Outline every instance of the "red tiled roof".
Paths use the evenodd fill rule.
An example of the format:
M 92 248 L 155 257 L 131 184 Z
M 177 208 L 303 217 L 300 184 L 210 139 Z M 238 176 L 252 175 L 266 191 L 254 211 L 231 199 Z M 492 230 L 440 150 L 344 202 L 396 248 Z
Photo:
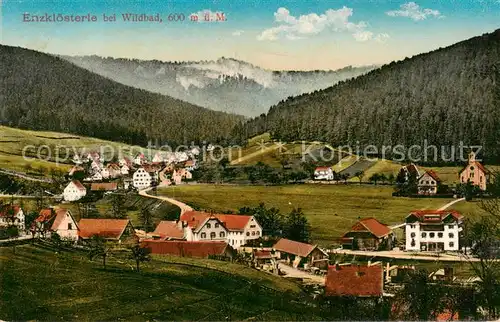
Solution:
M 119 239 L 123 233 L 125 229 L 130 222 L 130 220 L 126 219 L 81 219 L 78 224 L 80 229 L 80 233 L 79 234 L 81 238 L 89 238 L 94 235 L 98 235 L 105 238 L 114 239 Z
M 173 221 L 161 221 L 156 228 L 153 233 L 158 235 L 162 238 L 171 238 L 182 239 L 184 236 L 183 231 L 177 226 L 177 222 Z
M 361 220 L 353 226 L 352 225 L 351 231 L 368 231 L 374 235 L 379 238 L 383 237 L 391 233 L 391 229 L 374 218 L 366 218 Z M 347 232 L 344 236 L 348 234 Z
M 270 251 L 254 251 L 254 253 L 253 254 L 256 259 L 271 259 L 272 257 L 272 255 Z
M 7 204 L 5 205 L 0 205 L 0 217 L 12 216 L 16 216 L 19 212 L 21 209 L 19 205 L 13 205 Z
M 92 183 L 91 186 L 91 190 L 94 191 L 104 190 L 105 191 L 112 191 L 117 190 L 117 183 L 115 182 L 110 182 L 108 183 Z
M 56 216 L 54 221 L 50 229 L 52 230 L 56 230 L 64 219 L 67 214 L 69 214 L 71 217 L 71 213 L 68 211 L 70 210 L 62 209 L 56 209 L 55 212 Z M 76 225 L 76 222 L 75 223 Z
M 425 216 L 428 215 L 438 215 L 440 216 L 439 220 L 441 221 L 446 217 L 451 214 L 456 220 L 463 218 L 463 217 L 458 211 L 452 210 L 417 210 L 410 212 L 410 214 L 406 217 L 415 216 L 420 220 L 418 221 L 425 221 Z
M 243 230 L 253 216 L 240 215 L 222 214 L 212 214 L 204 212 L 194 211 L 187 211 L 180 216 L 180 220 L 187 223 L 190 228 L 197 229 L 198 225 L 204 222 L 207 218 L 212 216 L 218 219 L 222 222 L 226 229 L 231 230 Z
M 424 175 L 426 174 L 430 176 L 432 178 L 437 182 L 441 182 L 441 180 L 437 174 L 437 173 L 432 170 L 429 170 L 425 172 Z
M 325 284 L 325 295 L 330 296 L 382 296 L 383 292 L 383 269 L 380 265 L 368 266 L 349 265 L 341 266 L 331 265 L 333 266 L 329 266 Z
M 195 162 L 193 160 L 189 160 L 185 162 L 185 166 L 194 166 Z
M 146 247 L 150 249 L 152 254 L 174 255 L 184 257 L 191 257 L 206 258 L 210 255 L 221 255 L 225 254 L 226 250 L 229 246 L 228 244 L 222 241 L 166 241 L 144 240 L 142 243 L 143 247 Z
M 326 171 L 330 169 L 330 167 L 318 167 L 314 170 L 317 171 Z
M 273 247 L 273 249 L 290 254 L 292 254 L 303 257 L 307 257 L 317 246 L 299 242 L 283 238 L 281 238 Z
M 72 182 L 79 190 L 83 190 L 86 191 L 86 188 L 82 185 L 80 181 L 76 180 L 73 180 Z

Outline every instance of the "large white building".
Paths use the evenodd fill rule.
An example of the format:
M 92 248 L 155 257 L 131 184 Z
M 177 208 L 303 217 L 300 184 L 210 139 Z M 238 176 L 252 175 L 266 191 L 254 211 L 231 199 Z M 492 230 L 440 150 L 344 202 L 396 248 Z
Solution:
M 406 217 L 405 224 L 406 246 L 406 251 L 457 251 L 460 249 L 459 240 L 459 235 L 462 230 L 463 216 L 459 213 L 455 211 L 421 210 L 412 212 Z
M 86 188 L 77 180 L 72 180 L 66 187 L 63 192 L 63 197 L 65 201 L 75 201 L 80 199 L 86 196 Z
M 262 228 L 253 216 L 218 214 L 213 214 L 195 211 L 188 211 L 181 215 L 180 220 L 175 224 L 172 222 L 163 222 L 159 224 L 169 228 L 162 231 L 158 228 L 158 234 L 165 239 L 177 239 L 182 238 L 188 241 L 225 241 L 234 248 L 238 248 L 244 245 L 250 240 L 257 239 L 262 236 Z
M 141 167 L 136 171 L 134 172 L 133 177 L 133 186 L 137 189 L 144 189 L 150 187 L 152 182 L 152 178 L 149 172 L 145 170 L 145 169 Z

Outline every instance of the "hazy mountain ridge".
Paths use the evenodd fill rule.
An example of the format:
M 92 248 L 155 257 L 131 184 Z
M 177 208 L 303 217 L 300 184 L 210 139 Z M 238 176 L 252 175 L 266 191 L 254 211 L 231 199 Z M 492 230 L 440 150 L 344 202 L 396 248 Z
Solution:
M 373 144 L 379 147 L 402 144 L 407 148 L 414 144 L 421 146 L 425 143 L 439 147 L 459 147 L 461 143 L 468 145 L 481 145 L 485 156 L 492 162 L 500 163 L 500 66 L 500 29 L 492 33 L 465 40 L 454 45 L 385 65 L 362 76 L 313 93 L 293 97 L 272 107 L 266 116 L 256 118 L 248 122 L 242 132 L 249 136 L 270 131 L 274 138 L 289 141 L 302 139 L 327 141 L 335 145 L 365 146 Z
M 18 47 L 0 45 L 0 124 L 15 127 L 37 130 L 47 130 L 79 134 L 99 138 L 136 144 L 146 145 L 149 140 L 175 145 L 206 141 L 213 142 L 228 142 L 232 137 L 231 132 L 235 125 L 240 124 L 243 120 L 242 116 L 213 111 L 166 96 L 127 86 L 88 71 L 57 57 L 39 52 Z
M 185 62 L 179 62 L 143 61 L 135 59 L 106 58 L 95 56 L 88 56 L 74 57 L 64 56 L 63 58 L 79 66 L 123 84 L 170 96 L 194 104 L 220 111 L 224 111 L 249 116 L 256 116 L 268 111 L 269 107 L 288 97 L 301 94 L 328 87 L 340 81 L 358 76 L 376 68 L 376 66 L 356 67 L 349 67 L 334 71 L 272 71 L 260 68 L 249 63 L 230 58 L 221 58 L 215 61 Z

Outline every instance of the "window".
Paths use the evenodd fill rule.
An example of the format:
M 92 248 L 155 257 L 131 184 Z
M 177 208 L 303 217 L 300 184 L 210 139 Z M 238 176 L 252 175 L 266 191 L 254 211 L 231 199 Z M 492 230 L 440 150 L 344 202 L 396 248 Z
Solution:
M 436 183 L 434 181 L 430 181 L 432 182 L 430 183 L 434 185 Z
M 258 237 L 260 235 L 260 231 L 257 231 L 256 234 Z
M 470 169 L 472 171 L 474 171 L 474 166 L 471 166 Z
M 413 239 L 416 235 L 413 231 L 410 236 L 411 236 Z
M 250 236 L 250 232 L 248 232 L 247 231 L 246 236 Z
M 215 232 L 211 232 L 210 235 L 210 237 L 211 239 L 216 238 L 216 233 Z
M 255 236 L 255 231 L 252 231 L 252 236 Z
M 250 228 L 255 228 L 257 226 L 255 225 L 250 225 Z
M 211 224 L 209 223 L 207 223 L 206 226 L 207 228 L 211 228 Z
M 435 232 L 434 234 L 433 232 L 429 234 L 431 238 L 434 238 L 435 236 Z
M 450 242 L 449 245 L 449 247 L 454 247 L 454 242 Z
M 201 237 L 202 239 L 206 238 L 206 234 L 204 231 L 202 234 L 201 232 Z
M 217 228 L 219 227 L 219 223 L 215 223 L 214 227 Z
M 484 177 L 480 176 L 480 182 L 483 182 L 483 178 Z
M 454 227 L 454 225 L 448 225 L 449 230 L 450 229 L 453 229 Z
M 412 224 L 411 223 L 410 228 L 414 229 L 412 228 L 415 228 L 415 226 L 416 225 Z
M 411 244 L 412 247 L 415 247 L 416 244 L 414 239 L 412 239 Z
M 225 237 L 225 232 L 220 232 L 219 236 L 220 234 L 220 237 Z
M 426 232 L 422 232 L 421 236 L 423 237 L 421 238 L 425 238 L 427 235 L 427 233 Z
M 449 233 L 449 238 L 454 238 L 454 234 L 453 233 Z
M 439 232 L 441 233 L 438 233 L 438 238 L 442 238 L 443 237 L 443 233 Z
M 68 223 L 68 230 L 72 230 L 73 228 L 72 227 L 72 223 Z
M 230 241 L 232 242 L 232 245 L 234 245 L 234 240 Z

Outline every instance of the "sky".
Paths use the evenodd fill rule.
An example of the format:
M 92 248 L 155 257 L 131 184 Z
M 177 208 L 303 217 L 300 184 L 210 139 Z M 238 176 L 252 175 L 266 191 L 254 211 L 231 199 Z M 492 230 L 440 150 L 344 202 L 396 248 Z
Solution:
M 172 61 L 214 60 L 224 56 L 246 61 L 267 69 L 278 70 L 327 70 L 345 67 L 387 63 L 446 46 L 500 28 L 500 0 L 417 0 L 413 1 L 379 0 L 217 0 L 207 1 L 185 0 L 155 0 L 145 1 L 117 0 L 103 1 L 81 0 L 1 0 L 0 44 L 23 47 L 50 53 L 69 55 L 91 55 Z M 50 16 L 95 16 L 96 21 L 73 22 L 69 21 L 34 21 L 37 16 Z M 123 20 L 123 13 L 145 14 L 149 16 L 158 16 L 162 21 L 128 22 Z M 116 17 L 116 21 L 104 21 L 103 15 Z M 200 18 L 192 22 L 193 14 Z M 211 21 L 204 21 L 207 16 Z

